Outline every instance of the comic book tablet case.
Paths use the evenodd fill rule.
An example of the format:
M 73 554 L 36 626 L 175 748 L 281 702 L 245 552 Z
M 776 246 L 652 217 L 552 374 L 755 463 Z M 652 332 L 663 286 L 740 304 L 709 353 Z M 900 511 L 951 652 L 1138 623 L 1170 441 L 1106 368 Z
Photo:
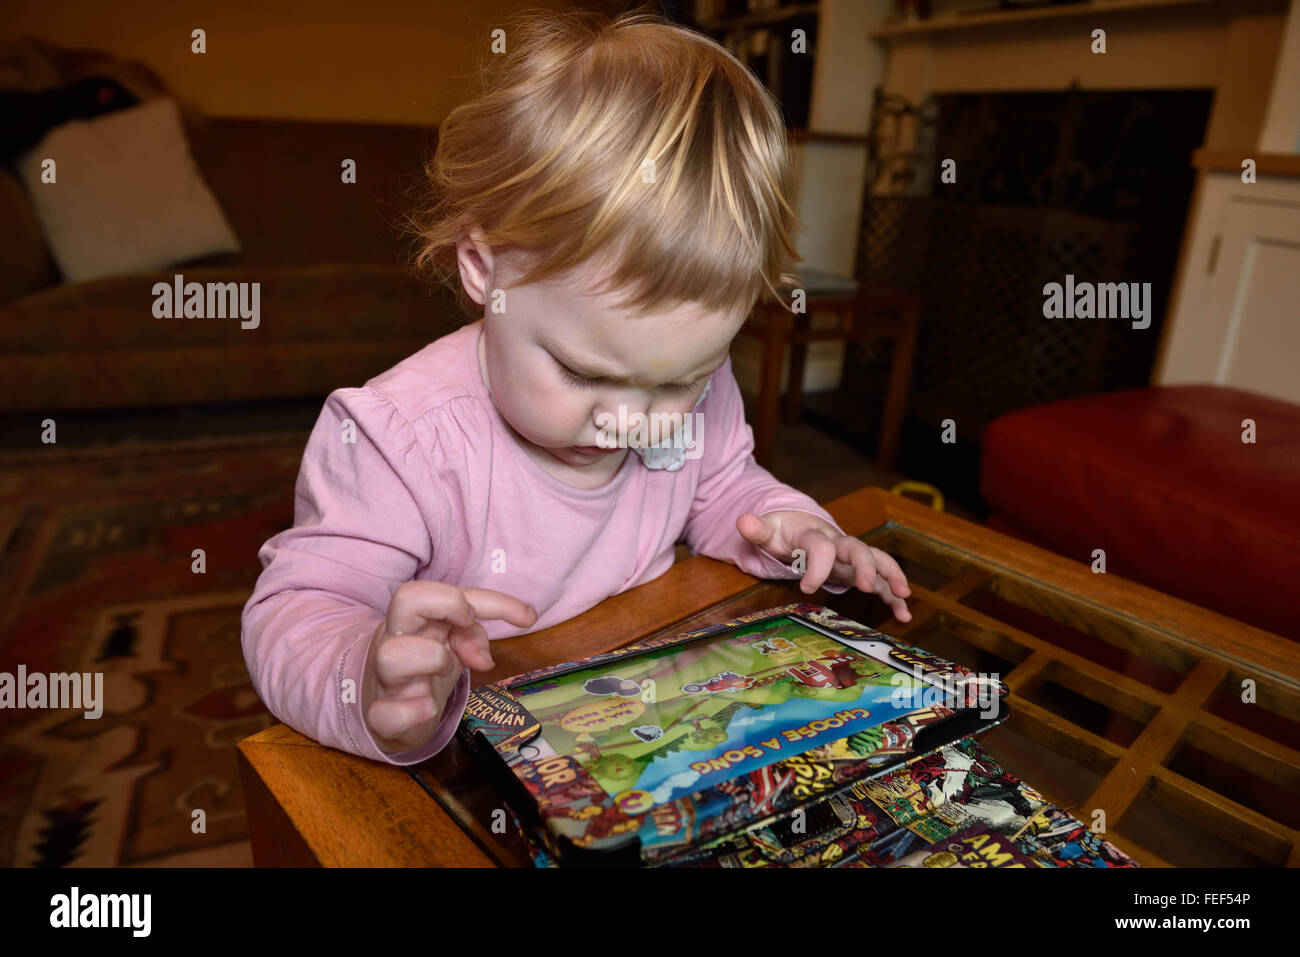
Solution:
M 1138 863 L 1018 777 L 1006 771 L 974 738 L 966 738 L 898 768 L 807 804 L 798 828 L 791 816 L 759 826 L 705 850 L 673 858 L 666 866 L 702 868 L 856 868 L 953 866 L 979 868 L 1136 868 Z M 514 823 L 536 868 L 558 867 L 539 836 L 514 815 Z
M 819 605 L 802 603 L 768 609 L 685 634 L 668 636 L 517 676 L 473 690 L 459 732 L 504 795 L 515 804 L 523 823 L 542 832 L 566 863 L 658 863 L 687 852 L 695 853 L 735 832 L 771 822 L 802 803 L 906 764 L 944 745 L 994 726 L 1007 718 L 1005 685 L 977 677 L 965 668 L 846 619 Z M 585 765 L 569 754 L 550 748 L 542 733 L 547 722 L 534 716 L 521 700 L 560 685 L 555 679 L 635 656 L 658 659 L 664 655 L 646 655 L 741 629 L 726 651 L 735 656 L 737 643 L 776 662 L 760 680 L 730 671 L 689 680 L 673 700 L 674 707 L 688 695 L 757 694 L 760 706 L 775 702 L 797 713 L 802 702 L 786 707 L 790 687 L 826 710 L 825 698 L 853 688 L 849 700 L 881 703 L 883 663 L 913 678 L 921 693 L 898 706 L 895 718 L 868 720 L 869 709 L 849 707 L 762 741 L 693 763 L 685 785 L 676 774 L 650 792 L 640 786 L 619 791 L 596 780 L 617 781 L 636 770 L 610 765 L 594 746 Z M 581 751 L 593 723 L 605 731 L 628 724 L 646 709 L 635 699 L 647 683 L 602 676 L 588 679 L 582 690 L 598 698 L 558 719 Z M 693 717 L 690 733 L 684 720 L 669 722 L 674 736 L 690 735 L 696 750 L 720 750 L 737 705 L 716 715 L 722 725 Z M 665 729 L 655 724 L 630 729 L 652 756 Z M 807 659 L 809 643 L 825 645 L 829 635 L 843 636 L 843 653 L 823 650 Z M 778 758 L 785 745 L 806 740 L 816 743 Z M 708 783 L 685 796 L 670 797 L 699 779 Z M 591 688 L 592 682 L 625 683 L 629 688 Z M 784 682 L 785 698 L 762 688 Z M 754 632 L 753 626 L 773 618 L 773 627 Z M 725 773 L 749 760 L 751 771 Z M 645 694 L 659 708 L 651 680 Z M 702 664 L 719 644 L 695 659 Z M 835 728 L 858 729 L 837 737 Z M 620 752 L 613 760 L 632 762 Z
M 1003 769 L 975 738 L 966 738 L 885 774 L 853 783 L 850 787 L 806 806 L 798 828 L 790 816 L 748 831 L 707 850 L 671 861 L 670 866 L 708 867 L 855 868 L 946 866 L 985 868 L 1049 867 L 1132 868 L 1138 863 L 1019 778 Z M 536 866 L 554 866 L 530 836 L 526 836 Z

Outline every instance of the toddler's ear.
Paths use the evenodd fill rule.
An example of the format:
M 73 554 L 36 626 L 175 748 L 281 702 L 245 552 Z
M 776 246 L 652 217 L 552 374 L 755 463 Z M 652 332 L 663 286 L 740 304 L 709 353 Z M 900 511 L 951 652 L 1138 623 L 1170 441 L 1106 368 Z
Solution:
M 456 248 L 458 266 L 461 280 L 466 292 L 474 302 L 482 306 L 486 303 L 489 292 L 488 288 L 494 269 L 494 257 L 492 249 L 481 238 L 481 233 L 476 230 L 461 238 Z

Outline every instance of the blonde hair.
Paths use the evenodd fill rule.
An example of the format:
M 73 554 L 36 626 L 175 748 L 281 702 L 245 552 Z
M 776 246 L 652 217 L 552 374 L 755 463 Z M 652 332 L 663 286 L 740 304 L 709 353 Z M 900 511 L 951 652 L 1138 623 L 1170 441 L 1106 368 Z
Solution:
M 798 218 L 787 201 L 792 175 L 787 135 L 777 104 L 746 67 L 710 38 L 641 11 L 614 18 L 586 11 L 530 11 L 517 16 L 506 33 L 507 53 L 492 56 L 480 95 L 454 109 L 440 127 L 436 151 L 426 164 L 423 206 L 407 220 L 417 239 L 413 268 L 453 287 L 469 310 L 456 263 L 456 242 L 470 233 L 493 249 L 517 250 L 530 268 L 517 282 L 522 285 L 565 273 L 588 262 L 612 267 L 603 287 L 627 293 L 620 303 L 640 315 L 688 302 L 745 315 L 765 293 L 779 302 L 783 263 L 800 259 L 789 238 Z

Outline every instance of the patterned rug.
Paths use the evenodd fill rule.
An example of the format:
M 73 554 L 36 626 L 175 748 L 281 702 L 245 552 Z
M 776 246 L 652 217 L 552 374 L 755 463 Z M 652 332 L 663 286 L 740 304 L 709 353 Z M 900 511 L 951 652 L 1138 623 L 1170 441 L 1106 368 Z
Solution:
M 241 438 L 216 438 L 61 450 L 56 444 L 0 457 L 0 675 L 72 673 L 102 673 L 101 718 L 86 718 L 83 708 L 0 708 L 0 863 L 16 866 L 240 866 L 252 863 L 235 753 L 236 741 L 273 723 L 249 681 L 240 644 L 240 612 L 260 572 L 256 549 L 270 536 L 292 523 L 293 487 L 306 434 L 281 432 Z M 194 549 L 203 549 L 206 569 L 195 571 Z

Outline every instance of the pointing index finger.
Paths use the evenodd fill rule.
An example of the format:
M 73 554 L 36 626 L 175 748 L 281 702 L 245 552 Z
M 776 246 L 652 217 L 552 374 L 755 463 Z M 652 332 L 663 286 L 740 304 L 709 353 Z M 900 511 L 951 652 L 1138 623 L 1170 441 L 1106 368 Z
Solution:
M 473 608 L 476 617 L 482 619 L 497 619 L 504 620 L 519 627 L 529 627 L 535 623 L 538 616 L 535 609 L 515 597 L 499 591 L 471 586 L 460 589 Z

